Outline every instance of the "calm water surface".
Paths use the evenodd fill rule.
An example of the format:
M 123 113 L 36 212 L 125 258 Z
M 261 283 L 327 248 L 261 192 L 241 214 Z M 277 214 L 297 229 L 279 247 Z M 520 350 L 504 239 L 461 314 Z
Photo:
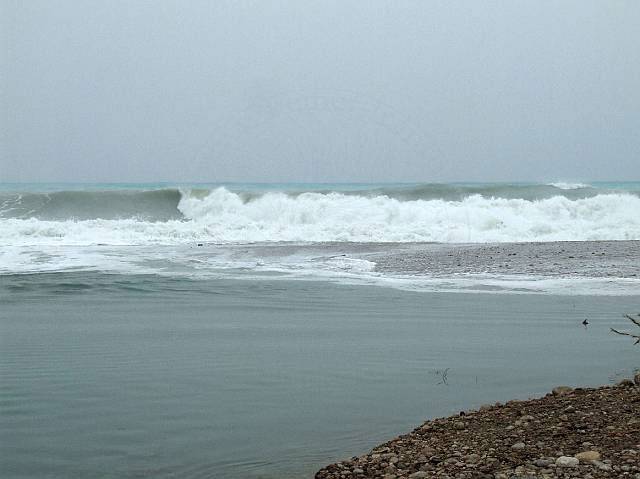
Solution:
M 379 287 L 289 280 L 192 280 L 148 275 L 127 275 L 81 272 L 0 276 L 0 472 L 4 478 L 126 478 L 143 477 L 288 478 L 309 477 L 324 464 L 366 451 L 377 443 L 411 429 L 427 418 L 444 415 L 492 401 L 543 394 L 556 384 L 593 385 L 609 382 L 639 364 L 633 344 L 609 333 L 609 327 L 627 327 L 621 313 L 640 310 L 640 296 L 574 296 L 411 292 Z M 586 329 L 580 323 L 587 316 L 591 323 Z

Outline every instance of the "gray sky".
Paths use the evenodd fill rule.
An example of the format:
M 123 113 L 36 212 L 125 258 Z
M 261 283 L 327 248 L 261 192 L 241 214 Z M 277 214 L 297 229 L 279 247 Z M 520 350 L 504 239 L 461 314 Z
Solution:
M 125 1 L 0 0 L 2 106 L 0 181 L 440 181 L 640 179 L 640 1 L 567 1 L 292 1 Z

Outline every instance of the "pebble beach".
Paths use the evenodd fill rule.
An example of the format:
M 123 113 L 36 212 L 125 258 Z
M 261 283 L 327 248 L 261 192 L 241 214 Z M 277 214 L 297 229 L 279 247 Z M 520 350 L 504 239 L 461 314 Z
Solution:
M 462 411 L 457 415 L 428 421 L 412 431 L 374 448 L 367 454 L 330 465 L 317 472 L 315 479 L 377 478 L 388 479 L 502 479 L 525 478 L 531 479 L 576 478 L 627 478 L 640 479 L 640 372 L 633 380 L 626 379 L 613 386 L 594 388 L 572 388 L 565 386 L 556 387 L 544 397 L 521 401 L 517 400 L 481 406 L 478 410 Z

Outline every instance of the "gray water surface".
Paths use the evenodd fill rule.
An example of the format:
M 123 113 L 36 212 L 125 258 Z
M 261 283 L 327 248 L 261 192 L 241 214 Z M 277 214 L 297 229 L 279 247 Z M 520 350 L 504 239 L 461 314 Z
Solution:
M 79 272 L 0 276 L 0 472 L 4 478 L 126 478 L 143 477 L 288 478 L 309 477 L 324 464 L 360 453 L 431 418 L 492 402 L 544 394 L 557 385 L 600 385 L 639 365 L 637 347 L 608 331 L 610 327 L 626 328 L 623 312 L 640 310 L 640 297 L 419 293 L 383 288 L 305 281 L 199 280 Z M 586 328 L 580 324 L 586 316 L 591 324 Z

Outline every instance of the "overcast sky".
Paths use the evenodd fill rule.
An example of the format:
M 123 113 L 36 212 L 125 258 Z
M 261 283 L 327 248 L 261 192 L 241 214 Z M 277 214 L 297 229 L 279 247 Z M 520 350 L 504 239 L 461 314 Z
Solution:
M 128 182 L 151 181 L 276 181 L 443 181 L 640 179 L 640 1 L 562 1 L 314 1 L 128 0 L 120 1 L 0 0 L 2 106 L 0 181 L 67 181 Z

